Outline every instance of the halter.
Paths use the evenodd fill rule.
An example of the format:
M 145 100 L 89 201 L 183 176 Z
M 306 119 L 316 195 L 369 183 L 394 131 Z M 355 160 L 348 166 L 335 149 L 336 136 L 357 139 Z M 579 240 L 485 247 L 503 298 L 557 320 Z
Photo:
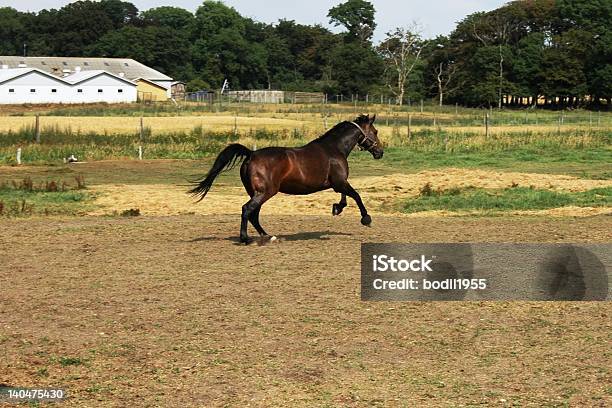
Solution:
M 355 122 L 349 122 L 358 128 L 361 133 L 363 137 L 357 142 L 359 148 L 362 150 L 370 151 L 372 149 L 377 146 L 377 141 L 374 140 L 369 137 L 360 126 Z M 365 144 L 365 142 L 368 142 L 368 145 Z

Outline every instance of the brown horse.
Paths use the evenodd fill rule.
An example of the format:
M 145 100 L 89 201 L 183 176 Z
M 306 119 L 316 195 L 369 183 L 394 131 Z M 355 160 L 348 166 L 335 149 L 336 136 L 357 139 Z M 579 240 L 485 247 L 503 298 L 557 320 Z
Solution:
M 320 137 L 300 148 L 270 147 L 254 151 L 240 144 L 230 144 L 218 156 L 208 174 L 189 193 L 200 197 L 199 202 L 206 196 L 218 174 L 233 167 L 237 162 L 244 160 L 241 166 L 240 173 L 242 182 L 251 199 L 242 208 L 242 216 L 240 232 L 240 242 L 248 243 L 247 227 L 249 221 L 262 237 L 269 237 L 258 221 L 260 210 L 264 203 L 279 192 L 294 195 L 306 195 L 331 188 L 342 195 L 340 201 L 332 206 L 332 215 L 339 215 L 347 204 L 346 196 L 351 197 L 358 205 L 361 215 L 361 223 L 366 226 L 371 225 L 371 219 L 359 195 L 347 180 L 349 173 L 347 158 L 356 145 L 370 152 L 376 160 L 383 157 L 383 148 L 377 136 L 378 130 L 373 126 L 376 116 L 361 115 L 352 122 L 348 121 L 339 123 Z

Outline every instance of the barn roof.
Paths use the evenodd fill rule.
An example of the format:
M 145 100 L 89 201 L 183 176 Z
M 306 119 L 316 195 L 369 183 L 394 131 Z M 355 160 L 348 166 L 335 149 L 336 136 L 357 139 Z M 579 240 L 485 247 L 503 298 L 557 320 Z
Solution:
M 66 82 L 63 78 L 54 76 L 48 73 L 35 68 L 15 68 L 13 69 L 0 69 L 0 84 L 2 84 L 16 78 L 26 75 L 31 72 L 37 72 L 43 75 L 51 78 L 58 81 L 62 82 Z
M 47 72 L 34 68 L 17 68 L 13 69 L 9 68 L 10 69 L 0 69 L 0 85 L 11 80 L 28 74 L 32 72 L 36 72 L 53 79 L 61 83 L 64 83 L 68 85 L 76 85 L 85 81 L 101 75 L 105 75 L 109 76 L 133 86 L 136 86 L 135 82 L 125 79 L 102 70 L 85 71 L 79 72 L 63 77 L 59 77 L 52 75 Z M 158 85 L 152 82 L 151 82 L 153 85 Z
M 130 81 L 126 79 L 103 70 L 92 70 L 90 71 L 84 71 L 76 72 L 67 76 L 62 78 L 64 80 L 73 84 L 77 84 L 102 75 L 107 75 L 119 80 L 127 83 L 134 86 L 134 82 Z
M 35 69 L 29 68 L 18 68 L 14 69 L 6 69 L 0 70 L 0 83 L 2 83 L 9 80 L 30 72 L 34 70 Z
M 128 79 L 145 78 L 149 80 L 173 80 L 170 77 L 133 59 L 125 58 L 101 58 L 79 57 L 30 57 L 8 56 L 0 56 L 0 65 L 6 65 L 10 68 L 35 68 L 59 76 L 65 73 L 71 73 L 76 71 L 76 67 L 80 67 L 81 71 L 98 70 L 106 71 L 118 76 L 122 73 Z
M 159 88 L 165 90 L 167 90 L 167 88 L 162 85 L 159 84 L 145 78 L 137 78 L 133 80 L 133 82 L 137 82 L 142 81 L 147 83 L 151 85 Z

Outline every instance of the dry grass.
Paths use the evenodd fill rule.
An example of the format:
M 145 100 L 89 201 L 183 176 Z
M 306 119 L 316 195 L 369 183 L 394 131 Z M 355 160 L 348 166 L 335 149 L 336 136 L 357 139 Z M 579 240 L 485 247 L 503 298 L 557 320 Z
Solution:
M 156 117 L 145 117 L 144 125 L 151 128 L 152 132 L 164 133 L 173 132 L 187 132 L 199 126 L 206 130 L 225 131 L 233 129 L 235 121 L 239 129 L 244 130 L 262 128 L 276 129 L 301 127 L 303 123 L 288 119 L 241 117 L 218 115 L 210 115 L 204 116 Z M 46 116 L 40 118 L 41 127 L 50 127 L 69 128 L 74 132 L 90 132 L 116 134 L 137 133 L 140 125 L 140 117 L 62 117 Z M 35 119 L 31 117 L 3 117 L 0 121 L 0 131 L 15 131 L 27 126 L 33 126 Z
M 492 189 L 501 189 L 516 186 L 574 192 L 584 191 L 596 188 L 612 186 L 612 180 L 592 180 L 580 179 L 572 176 L 448 168 L 431 171 L 424 171 L 414 174 L 394 174 L 378 176 L 351 178 L 351 183 L 360 193 L 366 204 L 373 214 L 387 214 L 402 215 L 395 204 L 410 197 L 417 196 L 422 186 L 429 182 L 433 188 L 444 190 L 469 187 Z M 193 199 L 185 194 L 187 187 L 158 184 L 138 185 L 99 185 L 94 187 L 94 191 L 99 193 L 96 204 L 100 207 L 91 213 L 97 215 L 117 213 L 130 208 L 139 208 L 143 214 L 151 215 L 204 214 L 238 214 L 242 205 L 246 202 L 248 197 L 243 188 L 216 183 L 207 197 L 200 204 L 195 204 Z M 329 190 L 317 194 L 305 196 L 290 196 L 279 194 L 266 203 L 261 214 L 296 214 L 325 215 L 331 213 L 331 205 L 339 200 L 339 195 Z M 569 207 L 561 209 L 521 212 L 514 212 L 518 214 L 566 216 L 588 216 L 612 212 L 610 208 L 587 208 Z M 417 214 L 421 216 L 450 216 L 459 214 L 451 212 L 432 211 Z M 358 213 L 351 201 L 347 212 Z
M 335 115 L 325 121 L 318 114 L 276 114 L 262 113 L 249 116 L 239 116 L 209 113 L 197 116 L 180 116 L 144 117 L 144 125 L 154 133 L 187 132 L 197 127 L 210 131 L 229 131 L 235 128 L 242 134 L 259 129 L 280 130 L 290 130 L 297 129 L 310 132 L 314 136 L 322 133 L 326 123 L 328 128 L 341 121 L 351 119 L 352 115 Z M 89 132 L 115 134 L 138 133 L 140 117 L 84 116 L 45 116 L 40 118 L 41 128 L 52 127 L 85 133 Z M 503 135 L 509 133 L 540 133 L 553 132 L 558 129 L 556 125 L 491 125 L 490 135 Z M 411 132 L 441 129 L 453 134 L 485 134 L 485 126 L 463 126 L 447 125 L 437 126 L 429 125 L 411 126 Z M 13 116 L 0 119 L 0 132 L 16 131 L 34 125 L 36 119 L 26 116 Z M 383 138 L 388 139 L 396 132 L 407 134 L 407 125 L 394 126 L 393 121 L 387 126 L 383 120 L 376 124 Z M 568 124 L 561 127 L 563 132 L 587 131 L 591 129 L 607 129 L 607 127 L 594 127 L 587 124 Z

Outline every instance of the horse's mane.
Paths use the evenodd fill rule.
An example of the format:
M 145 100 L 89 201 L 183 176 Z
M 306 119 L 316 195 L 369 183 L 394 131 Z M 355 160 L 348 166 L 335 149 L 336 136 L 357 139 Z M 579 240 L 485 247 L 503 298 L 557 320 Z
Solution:
M 328 139 L 338 135 L 342 133 L 351 122 L 347 121 L 344 121 L 337 124 L 322 135 L 318 138 L 316 140 Z M 361 115 L 357 116 L 353 122 L 361 126 L 369 122 L 369 115 L 365 115 L 361 114 Z

